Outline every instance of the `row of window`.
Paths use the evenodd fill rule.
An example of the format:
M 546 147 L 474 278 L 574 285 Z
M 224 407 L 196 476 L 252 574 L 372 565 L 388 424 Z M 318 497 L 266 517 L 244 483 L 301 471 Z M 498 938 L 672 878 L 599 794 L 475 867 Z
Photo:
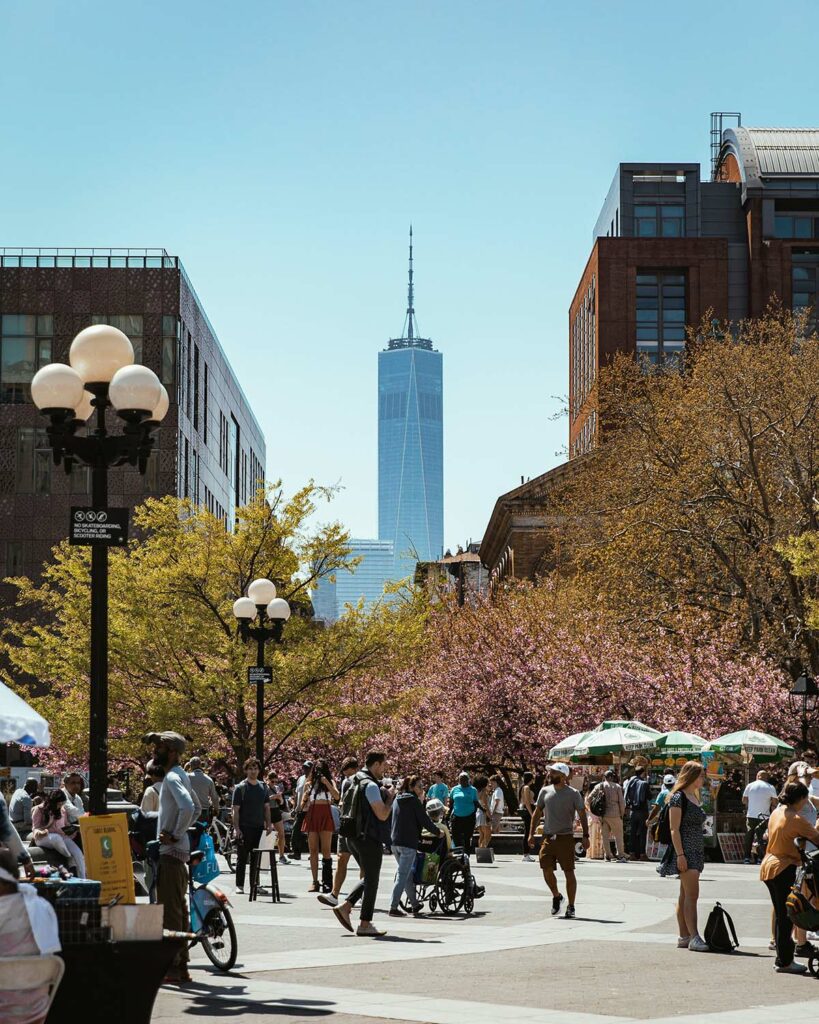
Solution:
M 386 391 L 379 394 L 379 420 L 406 418 L 408 409 L 408 395 L 406 391 Z M 421 420 L 438 421 L 442 420 L 442 395 L 439 393 L 418 391 L 417 396 L 418 415 Z
M 589 452 L 593 448 L 597 427 L 597 412 L 592 410 L 586 418 L 580 431 L 572 444 L 571 457 L 575 457 Z
M 685 233 L 685 205 L 659 204 L 641 204 L 634 207 L 634 234 L 638 237 L 683 237 Z
M 652 363 L 679 363 L 685 343 L 686 299 L 686 278 L 684 273 L 676 271 L 660 273 L 638 273 L 636 280 L 636 344 L 638 356 Z
M 571 416 L 575 417 L 591 391 L 596 375 L 596 283 L 594 275 L 577 312 L 573 323 L 571 340 L 572 348 L 571 356 L 572 378 L 571 397 L 572 401 Z

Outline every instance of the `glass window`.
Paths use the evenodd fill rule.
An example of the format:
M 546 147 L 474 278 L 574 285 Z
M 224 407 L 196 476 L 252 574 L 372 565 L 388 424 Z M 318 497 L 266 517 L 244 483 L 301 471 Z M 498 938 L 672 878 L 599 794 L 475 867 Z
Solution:
M 92 314 L 91 319 L 91 324 L 107 324 L 120 330 L 130 339 L 134 350 L 134 361 L 138 363 L 142 361 L 143 337 L 143 315 L 129 314 L 122 315 L 102 314 Z
M 176 356 L 178 344 L 178 338 L 179 322 L 175 316 L 163 315 L 162 320 L 162 346 L 160 379 L 171 395 L 175 383 L 176 361 Z
M 17 540 L 6 542 L 6 575 L 15 575 L 23 573 L 25 568 L 25 542 Z
M 5 403 L 24 403 L 30 398 L 30 382 L 37 370 L 51 361 L 53 333 L 53 317 L 49 315 L 3 314 L 0 318 L 0 396 Z
M 649 364 L 677 365 L 681 361 L 685 340 L 685 275 L 678 273 L 641 274 L 637 274 L 636 317 L 636 344 L 638 356 Z
M 811 238 L 813 233 L 813 221 L 811 217 L 803 216 L 794 217 L 794 237 L 799 238 Z
M 19 493 L 49 494 L 51 479 L 51 454 L 45 429 L 25 427 L 18 428 L 16 470 L 16 488 Z
M 809 330 L 813 331 L 816 327 L 816 307 L 819 277 L 819 253 L 814 252 L 794 253 L 792 260 L 792 306 L 795 311 L 810 310 L 808 325 Z

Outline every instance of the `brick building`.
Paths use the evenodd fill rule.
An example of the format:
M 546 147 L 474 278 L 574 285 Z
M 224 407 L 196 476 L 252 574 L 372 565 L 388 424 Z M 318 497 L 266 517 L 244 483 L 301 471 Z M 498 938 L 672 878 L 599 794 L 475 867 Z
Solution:
M 70 505 L 90 502 L 89 471 L 76 467 L 70 476 L 52 464 L 45 431 L 46 421 L 32 404 L 29 384 L 36 370 L 50 361 L 67 361 L 70 342 L 81 329 L 93 323 L 108 323 L 123 330 L 134 345 L 136 360 L 155 370 L 170 394 L 170 409 L 157 434 L 157 451 L 152 454 L 144 478 L 132 467 L 114 468 L 109 473 L 109 505 L 134 507 L 150 495 L 188 496 L 231 524 L 236 506 L 246 502 L 265 473 L 265 439 L 223 350 L 179 259 L 160 249 L 18 249 L 0 248 L 0 579 L 9 575 L 36 575 L 55 543 L 67 535 Z
M 460 606 L 465 604 L 474 607 L 489 590 L 489 576 L 479 554 L 480 544 L 469 542 L 465 549 L 459 547 L 454 555 L 448 550 L 440 559 L 433 561 L 421 561 L 417 563 L 415 573 L 415 583 L 425 588 L 432 599 L 452 595 Z

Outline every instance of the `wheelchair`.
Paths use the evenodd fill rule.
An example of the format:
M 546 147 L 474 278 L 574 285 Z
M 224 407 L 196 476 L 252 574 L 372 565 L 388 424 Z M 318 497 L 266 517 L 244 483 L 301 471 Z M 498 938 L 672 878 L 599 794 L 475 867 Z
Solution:
M 440 911 L 443 915 L 472 914 L 475 901 L 484 895 L 485 888 L 477 885 L 472 874 L 468 855 L 461 847 L 452 847 L 447 854 L 445 839 L 423 843 L 418 852 L 413 870 L 416 884 L 416 897 L 418 904 L 427 906 L 431 912 Z M 402 896 L 400 907 L 410 913 L 412 909 L 406 896 Z M 430 853 L 438 856 L 437 863 L 429 858 Z

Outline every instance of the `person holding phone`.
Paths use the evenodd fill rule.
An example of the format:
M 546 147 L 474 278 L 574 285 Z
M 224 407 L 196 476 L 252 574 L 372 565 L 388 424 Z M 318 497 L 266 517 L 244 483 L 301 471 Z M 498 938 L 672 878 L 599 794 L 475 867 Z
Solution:
M 332 811 L 333 801 L 339 801 L 339 792 L 332 780 L 328 763 L 323 759 L 319 759 L 314 762 L 306 778 L 302 800 L 302 809 L 306 812 L 302 829 L 307 833 L 312 882 L 308 892 L 315 893 L 321 892 L 330 893 L 333 888 L 332 839 L 335 827 Z M 318 864 L 319 852 L 322 858 L 322 881 L 320 886 L 318 876 Z

